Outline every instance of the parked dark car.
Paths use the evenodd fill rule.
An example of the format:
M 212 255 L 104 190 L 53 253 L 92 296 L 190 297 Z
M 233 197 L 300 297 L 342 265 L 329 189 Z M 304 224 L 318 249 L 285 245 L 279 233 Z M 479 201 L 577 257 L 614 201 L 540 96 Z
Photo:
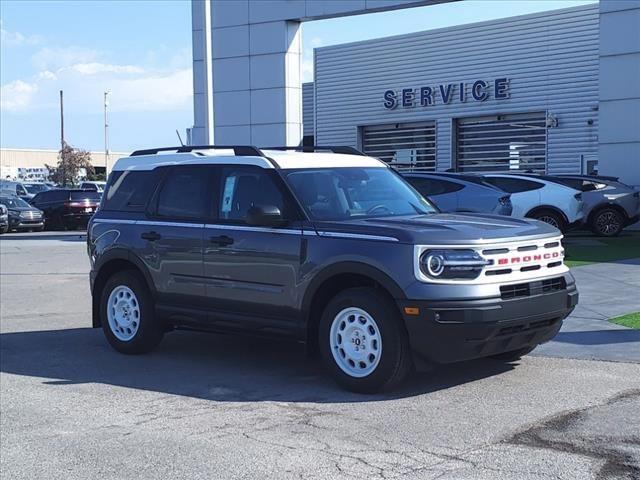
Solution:
M 118 352 L 134 354 L 152 351 L 166 333 L 178 328 L 287 337 L 307 343 L 309 351 L 319 353 L 329 373 L 346 389 L 371 393 L 398 385 L 411 370 L 430 369 L 434 363 L 448 363 L 491 356 L 502 361 L 514 361 L 554 337 L 579 300 L 575 282 L 564 262 L 560 231 L 542 222 L 493 215 L 441 213 L 384 162 L 343 147 L 311 147 L 257 150 L 254 146 L 196 147 L 181 146 L 138 151 L 114 163 L 101 206 L 89 223 L 87 238 L 94 327 L 101 327 L 108 341 Z
M 8 230 L 22 230 L 41 231 L 44 227 L 44 222 L 43 213 L 37 208 L 30 205 L 24 200 L 16 196 L 6 196 L 0 196 L 0 204 L 2 204 L 8 209 Z
M 512 206 L 509 194 L 485 182 L 470 180 L 461 175 L 442 175 L 434 173 L 403 173 L 403 175 L 415 189 L 430 200 L 443 212 L 463 212 L 486 213 L 510 216 L 512 212 Z
M 8 210 L 6 206 L 0 203 L 0 234 L 3 234 L 7 232 L 9 228 L 8 214 Z
M 44 212 L 46 228 L 51 229 L 76 229 L 79 227 L 86 227 L 89 220 L 97 209 L 101 199 L 101 193 L 95 192 L 72 189 L 56 189 L 39 193 L 32 199 L 31 204 L 40 209 Z

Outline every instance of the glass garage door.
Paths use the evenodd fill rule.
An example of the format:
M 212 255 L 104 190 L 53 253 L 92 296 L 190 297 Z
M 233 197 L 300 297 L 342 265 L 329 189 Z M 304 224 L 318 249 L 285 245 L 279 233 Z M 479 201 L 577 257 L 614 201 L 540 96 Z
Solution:
M 436 142 L 435 135 L 435 122 L 421 122 L 423 123 L 380 125 L 382 126 L 367 126 L 362 129 L 362 146 L 365 153 L 394 165 L 403 170 L 413 170 L 434 171 L 436 166 L 435 149 Z
M 542 173 L 546 171 L 547 132 L 546 125 L 546 114 L 542 112 L 534 113 L 460 119 L 457 121 L 456 162 L 458 172 L 482 171 L 500 171 L 529 170 Z

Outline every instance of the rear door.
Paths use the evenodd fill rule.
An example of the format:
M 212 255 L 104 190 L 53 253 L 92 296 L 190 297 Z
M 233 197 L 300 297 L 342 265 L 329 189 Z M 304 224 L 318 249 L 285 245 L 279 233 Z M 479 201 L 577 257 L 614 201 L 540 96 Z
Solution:
M 160 298 L 160 302 L 166 305 L 198 307 L 205 301 L 205 289 L 203 277 L 203 236 L 205 219 L 211 214 L 211 203 L 212 167 L 203 165 L 196 166 L 182 165 L 169 168 L 153 200 L 149 220 L 139 221 L 136 225 L 140 238 L 145 243 L 140 252 L 147 264 Z
M 211 311 L 211 320 L 216 323 L 226 323 L 225 327 L 244 329 L 252 327 L 291 332 L 295 323 L 296 286 L 299 275 L 302 241 L 302 231 L 297 210 L 282 180 L 275 171 L 245 165 L 219 166 L 216 182 L 217 191 L 215 220 L 205 226 L 204 239 L 204 274 L 206 278 L 206 291 Z M 255 205 L 270 205 L 278 207 L 291 222 L 280 228 L 248 226 L 246 219 L 248 209 Z

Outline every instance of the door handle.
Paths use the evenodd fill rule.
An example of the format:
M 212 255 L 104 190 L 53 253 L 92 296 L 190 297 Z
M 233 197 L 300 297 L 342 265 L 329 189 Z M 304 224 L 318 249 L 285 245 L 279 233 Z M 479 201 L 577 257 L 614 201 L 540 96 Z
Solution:
M 149 231 L 151 232 L 145 232 L 141 234 L 141 238 L 147 240 L 151 241 L 155 241 L 160 239 L 162 238 L 160 234 L 154 231 Z
M 210 237 L 210 242 L 216 244 L 220 246 L 226 246 L 230 245 L 234 243 L 234 239 L 230 237 L 225 235 L 220 235 L 222 236 L 216 236 Z

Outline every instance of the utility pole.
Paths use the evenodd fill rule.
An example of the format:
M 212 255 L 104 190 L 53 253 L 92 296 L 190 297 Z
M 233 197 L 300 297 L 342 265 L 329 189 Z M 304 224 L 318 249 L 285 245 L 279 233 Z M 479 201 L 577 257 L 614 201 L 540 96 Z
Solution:
M 63 159 L 65 145 L 64 134 L 64 124 L 63 101 L 63 90 L 60 90 L 60 126 L 61 130 L 60 135 L 61 147 L 60 160 L 60 165 L 62 168 L 62 187 L 66 186 L 66 178 L 64 166 L 65 165 L 64 158 Z
M 109 133 L 108 110 L 109 103 L 108 101 L 108 97 L 112 91 L 106 90 L 104 93 L 104 140 L 105 162 L 105 175 L 108 175 L 109 161 Z

